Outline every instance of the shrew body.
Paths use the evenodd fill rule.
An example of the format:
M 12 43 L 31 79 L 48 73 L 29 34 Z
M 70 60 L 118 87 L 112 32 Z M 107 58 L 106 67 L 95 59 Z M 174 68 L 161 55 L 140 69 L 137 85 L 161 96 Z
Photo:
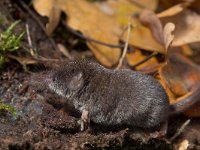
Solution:
M 86 112 L 86 116 L 81 117 L 87 119 L 89 115 L 90 120 L 96 123 L 104 125 L 127 125 L 135 127 L 147 128 L 151 128 L 157 126 L 161 123 L 167 120 L 168 115 L 170 114 L 171 108 L 168 101 L 168 97 L 165 91 L 158 81 L 152 77 L 138 72 L 124 69 L 119 70 L 115 70 L 107 69 L 97 63 L 85 60 L 79 61 L 71 61 L 56 70 L 48 71 L 40 75 L 37 75 L 37 78 L 33 77 L 32 82 L 35 86 L 41 86 L 54 92 L 61 96 L 66 98 L 74 107 L 82 112 Z

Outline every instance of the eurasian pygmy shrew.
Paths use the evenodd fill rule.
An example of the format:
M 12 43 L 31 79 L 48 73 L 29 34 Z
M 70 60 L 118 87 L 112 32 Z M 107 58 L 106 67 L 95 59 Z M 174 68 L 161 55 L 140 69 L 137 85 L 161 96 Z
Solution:
M 167 120 L 167 117 L 173 112 L 182 112 L 195 103 L 200 97 L 200 92 L 197 92 L 186 98 L 186 100 L 179 102 L 171 106 L 168 101 L 168 97 L 165 91 L 159 82 L 151 76 L 135 71 L 125 69 L 115 70 L 108 69 L 95 62 L 83 60 L 68 61 L 66 64 L 55 70 L 47 71 L 37 75 L 33 75 L 31 84 L 39 88 L 44 88 L 54 92 L 63 97 L 71 104 L 82 113 L 82 130 L 85 128 L 83 123 L 87 123 L 90 120 L 95 123 L 102 125 L 125 125 L 143 128 L 151 128 L 157 126 Z

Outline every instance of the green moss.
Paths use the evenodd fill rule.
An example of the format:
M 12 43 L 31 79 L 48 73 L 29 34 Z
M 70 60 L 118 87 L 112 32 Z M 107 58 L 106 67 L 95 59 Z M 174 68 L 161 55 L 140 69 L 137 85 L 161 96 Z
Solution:
M 14 107 L 10 105 L 6 104 L 3 103 L 1 99 L 0 100 L 0 113 L 5 112 L 10 112 L 14 117 L 16 115 L 16 111 Z
M 6 54 L 13 51 L 17 50 L 20 46 L 20 41 L 22 37 L 24 34 L 24 32 L 19 35 L 15 35 L 17 34 L 13 33 L 13 30 L 20 21 L 16 21 L 10 25 L 7 29 L 7 30 L 1 33 L 0 34 L 0 69 L 2 66 L 7 60 Z

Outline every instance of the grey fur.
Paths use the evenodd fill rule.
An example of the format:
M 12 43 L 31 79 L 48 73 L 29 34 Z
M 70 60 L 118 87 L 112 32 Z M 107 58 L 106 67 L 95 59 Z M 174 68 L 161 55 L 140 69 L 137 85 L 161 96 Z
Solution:
M 89 111 L 89 116 L 92 121 L 99 124 L 106 125 L 126 125 L 145 128 L 151 128 L 156 126 L 163 122 L 167 119 L 169 110 L 169 106 L 168 99 L 167 95 L 165 91 L 158 81 L 152 77 L 148 75 L 142 74 L 136 71 L 126 70 L 127 69 L 115 70 L 107 69 L 97 63 L 85 60 L 79 61 L 72 61 L 67 63 L 58 69 L 50 72 L 43 73 L 41 78 L 37 78 L 36 86 L 39 83 L 44 87 L 64 97 L 66 97 L 69 102 L 74 105 L 75 108 L 81 111 L 84 109 Z M 74 83 L 75 87 L 71 88 Z

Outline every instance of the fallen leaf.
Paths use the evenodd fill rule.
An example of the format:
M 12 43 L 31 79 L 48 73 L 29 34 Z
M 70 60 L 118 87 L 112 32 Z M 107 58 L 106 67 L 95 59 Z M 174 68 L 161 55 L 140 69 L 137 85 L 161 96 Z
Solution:
M 170 9 L 167 9 L 157 14 L 157 17 L 162 18 L 162 17 L 166 17 L 173 16 L 181 12 L 188 6 L 190 5 L 187 3 L 181 3 L 179 4 L 178 4 L 169 8 Z
M 198 104 L 194 104 L 196 105 L 194 106 L 190 109 L 185 112 L 185 115 L 191 117 L 200 117 L 200 111 L 199 113 L 200 107 L 200 103 L 196 103 Z
M 170 104 L 171 103 L 175 103 L 176 101 L 176 96 L 171 90 L 166 83 L 165 79 L 164 81 L 163 79 L 160 75 L 160 72 L 157 76 L 158 81 L 159 81 L 165 90 L 168 96 Z M 160 66 L 159 70 L 161 68 Z
M 159 19 L 153 11 L 149 10 L 144 10 L 140 15 L 140 22 L 144 25 L 146 26 L 151 30 L 152 34 L 156 40 L 157 41 L 166 48 L 164 49 L 167 50 L 169 46 L 172 42 L 174 38 L 174 35 L 171 33 L 174 31 L 175 27 L 176 26 L 172 23 L 167 22 L 163 29 L 161 21 Z M 163 50 L 163 49 L 164 48 L 160 49 Z
M 176 47 L 191 43 L 198 42 L 200 41 L 200 27 L 199 29 L 200 23 L 200 17 L 197 13 L 187 10 L 185 10 L 173 16 L 160 18 L 162 23 L 164 24 L 168 22 L 171 22 L 175 24 L 176 28 L 174 32 L 175 37 L 172 43 L 172 46 Z
M 147 61 L 136 67 L 135 69 L 146 73 L 148 70 L 148 72 L 152 72 L 158 69 L 159 66 L 160 68 L 160 65 L 155 57 L 150 58 L 148 61 Z M 126 56 L 126 58 L 129 64 L 132 66 L 143 60 L 149 56 L 147 56 L 143 55 L 141 51 L 137 49 L 135 49 L 134 52 L 128 53 Z
M 61 11 L 58 4 L 57 5 L 57 1 L 53 0 L 34 0 L 33 2 L 33 6 L 36 11 L 42 16 L 47 16 L 49 19 L 49 23 L 47 23 L 46 28 L 46 33 L 49 35 L 53 32 L 56 26 L 58 25 L 60 18 Z
M 181 141 L 178 146 L 178 150 L 187 150 L 189 146 L 189 141 L 185 139 L 186 140 Z
M 187 6 L 187 5 L 191 8 L 193 9 L 198 8 L 200 7 L 200 1 L 198 0 L 160 0 L 160 2 L 159 6 L 163 8 L 163 9 L 170 8 L 172 7 L 183 3 L 183 4 L 186 3 L 186 8 Z
M 85 36 L 107 43 L 115 45 L 118 45 L 119 38 L 118 38 L 121 33 L 120 29 L 117 25 L 116 21 L 111 19 L 111 16 L 109 16 L 99 10 L 98 7 L 84 0 L 80 0 L 78 1 L 63 1 L 62 10 L 69 16 L 67 21 L 66 23 L 71 27 L 76 30 L 80 30 Z M 115 48 L 115 49 L 98 44 L 90 42 L 88 42 L 88 44 L 94 54 L 101 63 L 107 66 L 112 66 L 112 65 L 117 63 L 119 59 L 121 52 L 119 48 Z
M 154 37 L 159 43 L 163 44 L 162 40 L 163 36 L 162 31 L 162 27 L 161 22 L 162 22 L 163 26 L 169 22 L 173 23 L 174 25 L 170 25 L 165 29 L 169 34 L 173 31 L 174 31 L 173 36 L 171 36 L 167 35 L 167 37 L 164 37 L 164 41 L 165 47 L 166 50 L 171 42 L 173 43 L 170 45 L 174 47 L 181 46 L 191 43 L 198 42 L 200 41 L 200 35 L 197 33 L 200 33 L 200 28 L 199 30 L 200 22 L 200 16 L 194 12 L 187 10 L 183 9 L 186 7 L 191 3 L 183 3 L 177 5 L 162 12 L 156 16 L 152 11 L 146 10 L 141 13 L 140 18 L 141 23 L 148 27 L 152 30 L 151 31 L 154 36 Z M 164 36 L 166 36 L 167 33 L 164 33 Z M 176 28 L 175 30 L 174 27 L 175 24 Z M 158 18 L 159 16 L 161 20 L 161 21 Z M 179 11 L 176 10 L 178 9 Z M 169 39 L 166 38 L 168 37 Z
M 9 58 L 12 59 L 16 60 L 18 62 L 23 66 L 33 64 L 37 64 L 38 62 L 38 61 L 32 58 L 22 57 L 12 55 L 8 55 Z
M 158 0 L 130 0 L 130 3 L 131 1 L 134 5 L 138 6 L 137 5 L 140 7 L 147 8 L 145 9 L 149 8 L 147 9 L 155 10 L 156 9 L 158 4 Z
M 164 27 L 164 29 L 163 29 L 161 21 L 159 19 L 153 11 L 149 10 L 144 10 L 140 15 L 140 22 L 144 25 L 151 29 L 152 34 L 157 41 L 165 47 L 165 49 L 166 51 L 173 40 L 174 39 L 174 35 L 171 33 L 174 31 L 175 27 L 176 26 L 172 23 L 167 23 Z
M 163 35 L 164 39 L 164 42 L 165 50 L 169 50 L 168 49 L 170 45 L 174 39 L 174 35 L 172 33 L 175 29 L 175 25 L 172 23 L 167 23 L 164 27 Z
M 146 27 L 145 27 L 138 22 L 140 21 L 135 20 L 134 22 L 136 23 L 133 23 L 135 27 L 133 29 L 130 36 L 130 42 L 129 40 L 130 45 L 134 45 L 132 46 L 136 47 L 149 51 L 155 51 L 160 53 L 164 53 L 164 49 L 162 45 L 155 40 L 151 33 L 150 29 L 149 29 Z M 126 33 L 123 38 L 124 40 L 126 35 Z
M 198 83 L 200 83 L 200 67 L 194 63 L 184 56 L 180 54 L 173 51 L 173 53 L 169 53 L 169 56 L 166 65 L 162 67 L 160 71 L 161 77 L 163 77 L 167 84 L 173 92 L 176 93 L 177 96 L 181 96 L 187 93 L 193 87 Z
M 121 29 L 129 23 L 129 17 L 132 16 L 131 22 L 133 27 L 130 37 L 129 44 L 142 49 L 150 51 L 156 51 L 160 53 L 164 53 L 162 45 L 155 40 L 151 33 L 151 30 L 141 24 L 137 17 L 134 17 L 134 14 L 139 14 L 144 8 L 153 10 L 155 9 L 155 7 L 152 9 L 150 2 L 150 0 L 146 0 L 138 1 L 136 2 L 138 3 L 142 3 L 144 7 L 140 7 L 133 5 L 136 1 L 134 0 L 121 0 L 117 1 L 111 0 L 112 1 L 108 1 L 109 5 L 115 13 L 113 16 L 114 19 L 114 16 L 117 20 L 118 24 L 119 24 Z M 122 37 L 121 39 L 124 41 L 125 41 L 127 36 L 127 32 L 125 32 Z M 157 1 L 152 0 L 151 3 L 153 3 L 157 5 Z M 147 8 L 147 4 L 149 4 L 148 6 Z
M 200 40 L 200 35 L 198 34 L 200 31 L 199 27 L 200 25 L 200 17 L 197 13 L 184 9 L 192 3 L 190 2 L 186 2 L 184 3 L 178 4 L 160 13 L 155 16 L 155 15 L 152 11 L 146 10 L 141 13 L 140 18 L 141 23 L 146 26 L 150 28 L 154 37 L 159 43 L 163 44 L 162 41 L 162 28 L 161 21 L 163 25 L 167 24 L 169 22 L 173 23 L 176 27 L 175 31 L 174 28 L 171 24 L 171 30 L 174 30 L 174 39 L 171 45 L 171 46 L 175 47 L 185 45 L 190 43 L 199 42 Z M 165 50 L 168 47 L 170 42 L 167 44 L 165 40 L 165 43 Z M 160 20 L 158 18 L 159 16 Z M 163 34 L 166 35 L 166 33 Z M 166 38 L 164 39 L 167 40 Z
M 182 52 L 185 54 L 183 55 L 189 56 L 193 56 L 193 52 L 192 48 L 188 45 L 185 45 L 181 46 Z
M 55 12 L 50 12 L 58 9 L 58 15 L 62 10 L 68 17 L 65 23 L 75 30 L 79 30 L 86 36 L 109 44 L 118 45 L 123 29 L 128 23 L 129 18 L 135 14 L 138 14 L 145 7 L 152 9 L 153 8 L 154 10 L 157 4 L 157 0 L 151 0 L 152 4 L 148 6 L 144 3 L 147 2 L 150 4 L 150 0 L 144 0 L 137 3 L 133 1 L 127 0 L 117 0 L 119 1 L 111 0 L 106 2 L 92 3 L 87 2 L 89 1 L 81 0 L 70 1 L 68 0 L 53 0 L 49 1 L 41 0 L 34 0 L 33 3 L 35 8 L 40 14 L 45 15 L 51 18 L 49 21 L 49 25 L 52 25 L 51 29 L 55 28 L 54 26 L 58 21 L 53 21 Z M 131 34 L 130 39 L 131 37 L 130 44 L 144 49 L 153 51 L 158 50 L 156 51 L 162 52 L 162 46 L 153 39 L 150 30 L 138 24 L 140 27 L 136 28 Z M 94 54 L 101 63 L 107 66 L 111 66 L 117 63 L 119 59 L 121 52 L 119 48 L 115 48 L 115 49 L 94 43 L 88 42 L 89 47 L 90 47 Z M 51 3 L 49 7 L 45 7 L 47 6 L 42 4 L 47 3 Z M 47 9 L 47 12 L 43 13 L 43 9 Z M 52 24 L 51 22 L 56 22 Z
M 141 13 L 139 19 L 140 17 L 140 22 L 145 26 L 151 29 L 152 34 L 156 41 L 157 40 L 160 44 L 164 45 L 163 29 L 162 24 L 154 12 L 150 10 L 143 10 Z
M 179 53 L 176 53 L 173 49 L 173 54 L 171 50 L 168 50 L 168 55 L 167 62 L 161 69 L 160 67 L 159 73 L 161 78 L 164 82 L 164 83 L 176 97 L 180 97 L 185 95 L 189 93 L 196 85 L 200 83 L 200 68 L 199 66 L 195 64 L 186 57 L 183 55 Z M 200 116 L 200 111 L 196 112 L 197 108 L 196 107 L 198 106 L 195 106 L 195 107 L 188 111 L 186 112 L 190 112 L 190 116 Z M 170 101 L 170 103 L 176 103 L 178 99 L 169 99 Z M 193 114 L 193 110 L 195 110 L 194 112 Z

